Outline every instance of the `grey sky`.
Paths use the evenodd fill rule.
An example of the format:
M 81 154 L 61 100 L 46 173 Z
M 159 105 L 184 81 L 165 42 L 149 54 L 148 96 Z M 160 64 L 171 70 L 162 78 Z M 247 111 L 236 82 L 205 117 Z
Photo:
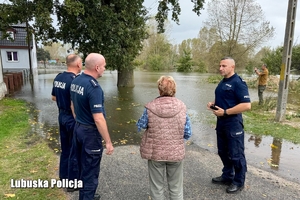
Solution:
M 205 6 L 201 13 L 203 13 L 199 17 L 193 12 L 191 11 L 193 5 L 190 0 L 179 0 L 181 8 L 180 25 L 175 24 L 177 23 L 172 22 L 172 29 L 169 34 L 171 42 L 175 44 L 187 39 L 192 38 L 196 38 L 200 30 L 203 25 L 203 21 L 207 20 L 206 6 L 208 1 L 211 0 L 206 0 Z M 266 20 L 270 21 L 271 26 L 275 27 L 275 36 L 267 43 L 264 46 L 276 47 L 280 45 L 283 45 L 285 32 L 286 21 L 288 4 L 289 0 L 255 0 L 260 4 L 263 11 L 265 15 Z M 300 8 L 298 4 L 296 19 L 294 35 L 294 43 L 300 44 Z M 150 8 L 150 13 L 154 15 L 157 10 L 158 0 L 145 0 L 144 5 L 148 8 Z

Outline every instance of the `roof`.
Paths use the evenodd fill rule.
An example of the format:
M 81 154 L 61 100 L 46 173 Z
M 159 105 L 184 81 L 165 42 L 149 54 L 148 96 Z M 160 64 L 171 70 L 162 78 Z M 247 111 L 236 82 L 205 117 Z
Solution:
M 19 24 L 14 24 L 10 26 L 12 27 L 21 27 L 26 28 L 26 23 L 17 23 Z
M 15 40 L 13 41 L 5 39 L 7 38 L 1 39 L 1 38 L 3 34 L 0 30 L 0 46 L 9 46 L 13 47 L 28 46 L 26 40 L 27 33 L 26 30 L 26 25 L 25 23 L 21 23 L 19 24 L 15 24 L 11 26 L 15 31 Z

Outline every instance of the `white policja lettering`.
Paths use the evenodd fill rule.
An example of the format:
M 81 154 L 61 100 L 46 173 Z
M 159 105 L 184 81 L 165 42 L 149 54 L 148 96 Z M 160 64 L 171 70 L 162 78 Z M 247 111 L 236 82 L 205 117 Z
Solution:
M 71 91 L 81 95 L 83 95 L 84 89 L 84 87 L 78 85 L 72 84 L 71 85 Z

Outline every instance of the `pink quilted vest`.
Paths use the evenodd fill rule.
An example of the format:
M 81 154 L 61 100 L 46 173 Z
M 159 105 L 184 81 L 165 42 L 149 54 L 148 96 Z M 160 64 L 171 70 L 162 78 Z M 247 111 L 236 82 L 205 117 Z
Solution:
M 144 133 L 141 143 L 140 148 L 141 157 L 145 159 L 159 161 L 179 161 L 183 160 L 185 154 L 184 139 L 184 128 L 186 121 L 186 107 L 184 103 L 178 99 L 174 97 L 159 97 L 147 104 L 146 105 L 148 117 L 148 127 Z

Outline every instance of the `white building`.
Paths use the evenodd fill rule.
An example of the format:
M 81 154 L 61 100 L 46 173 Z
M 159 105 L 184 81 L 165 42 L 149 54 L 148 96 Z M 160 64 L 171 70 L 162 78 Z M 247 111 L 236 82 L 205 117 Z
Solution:
M 32 39 L 28 47 L 27 39 L 26 24 L 22 23 L 13 25 L 6 30 L 6 33 L 10 36 L 3 38 L 3 32 L 0 32 L 0 100 L 4 97 L 7 92 L 6 86 L 3 82 L 3 73 L 10 72 L 18 72 L 23 71 L 25 77 L 29 76 L 30 70 L 30 66 L 29 53 L 28 48 L 30 49 L 31 65 L 31 69 L 33 77 L 37 77 L 38 73 L 37 72 L 37 67 L 36 44 L 34 39 L 34 35 L 32 35 Z

